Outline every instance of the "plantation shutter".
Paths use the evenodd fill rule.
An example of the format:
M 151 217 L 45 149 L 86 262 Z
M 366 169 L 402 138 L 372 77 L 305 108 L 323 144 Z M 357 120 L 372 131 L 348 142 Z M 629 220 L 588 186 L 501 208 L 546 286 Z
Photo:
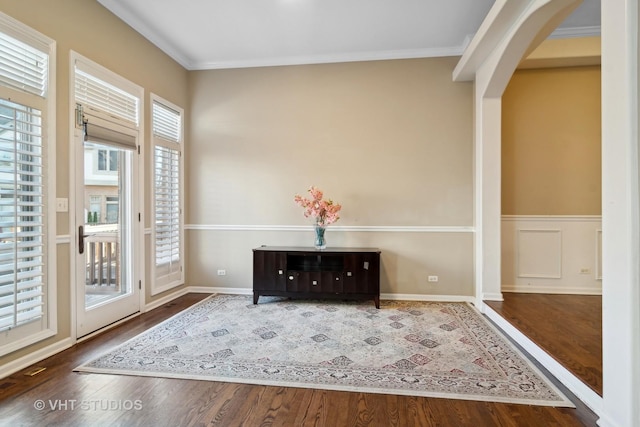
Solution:
M 40 110 L 0 99 L 0 330 L 7 330 L 28 322 L 42 318 L 44 302 L 44 223 L 45 219 L 44 208 L 42 126 L 42 119 Z
M 85 107 L 89 106 L 129 123 L 133 129 L 138 127 L 138 98 L 84 71 L 80 68 L 76 68 L 75 79 L 75 99 Z
M 178 144 L 181 142 L 181 117 L 180 113 L 169 108 L 155 101 L 153 102 L 153 132 L 155 136 L 159 137 Z
M 5 34 L 0 32 L 0 85 L 10 87 L 25 92 L 42 97 L 46 97 L 48 76 L 48 53 L 47 55 L 48 47 L 44 46 L 42 50 L 39 50 Z
M 154 290 L 158 292 L 165 289 L 173 284 L 178 284 L 182 277 L 182 229 L 181 158 L 182 120 L 181 113 L 154 100 L 152 109 L 153 119 L 154 153 L 154 179 L 155 189 L 154 194 L 155 244 L 155 271 Z
M 156 203 L 155 219 L 156 223 L 156 266 L 169 266 L 166 272 L 174 271 L 180 260 L 180 220 L 179 191 L 179 151 L 156 145 L 155 149 Z

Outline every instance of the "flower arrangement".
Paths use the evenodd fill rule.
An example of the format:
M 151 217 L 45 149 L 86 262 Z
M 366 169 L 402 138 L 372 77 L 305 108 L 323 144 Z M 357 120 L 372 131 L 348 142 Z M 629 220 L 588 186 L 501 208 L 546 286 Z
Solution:
M 295 195 L 294 200 L 298 205 L 304 208 L 304 217 L 314 217 L 316 225 L 323 227 L 335 222 L 340 218 L 338 214 L 342 207 L 339 203 L 334 203 L 331 199 L 323 200 L 323 192 L 314 186 L 311 186 L 308 191 L 311 196 L 310 200 L 299 195 Z

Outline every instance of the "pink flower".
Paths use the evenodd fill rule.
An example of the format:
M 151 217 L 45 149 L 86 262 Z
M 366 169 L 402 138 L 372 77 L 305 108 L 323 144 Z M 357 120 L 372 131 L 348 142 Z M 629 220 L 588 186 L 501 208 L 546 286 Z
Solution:
M 313 217 L 317 225 L 324 226 L 334 223 L 340 218 L 338 214 L 342 207 L 340 204 L 334 203 L 331 199 L 323 200 L 323 192 L 314 186 L 311 186 L 308 191 L 311 196 L 311 200 L 298 195 L 294 195 L 294 202 L 303 208 L 305 217 Z

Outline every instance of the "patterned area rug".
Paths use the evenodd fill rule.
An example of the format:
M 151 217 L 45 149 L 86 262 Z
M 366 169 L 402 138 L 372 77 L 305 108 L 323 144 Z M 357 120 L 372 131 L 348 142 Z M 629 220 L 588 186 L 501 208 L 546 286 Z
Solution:
M 382 301 L 380 310 L 370 302 L 336 302 L 291 300 L 274 297 L 261 297 L 260 304 L 254 305 L 250 296 L 214 295 L 75 370 L 86 372 L 163 377 L 421 396 L 553 406 L 573 407 L 572 403 L 561 393 L 516 349 L 469 304 L 456 303 Z

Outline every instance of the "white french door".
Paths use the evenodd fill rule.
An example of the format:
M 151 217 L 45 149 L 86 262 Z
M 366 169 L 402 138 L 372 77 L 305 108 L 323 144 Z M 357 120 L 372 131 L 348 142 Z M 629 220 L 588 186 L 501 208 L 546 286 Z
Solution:
M 136 267 L 140 265 L 138 252 L 139 230 L 137 184 L 139 155 L 136 150 L 138 134 L 137 130 L 125 127 L 96 112 L 89 113 L 80 109 L 77 116 L 82 117 L 83 125 L 77 128 L 75 141 L 76 153 L 76 227 L 76 321 L 77 337 L 81 337 L 140 311 L 139 273 Z

